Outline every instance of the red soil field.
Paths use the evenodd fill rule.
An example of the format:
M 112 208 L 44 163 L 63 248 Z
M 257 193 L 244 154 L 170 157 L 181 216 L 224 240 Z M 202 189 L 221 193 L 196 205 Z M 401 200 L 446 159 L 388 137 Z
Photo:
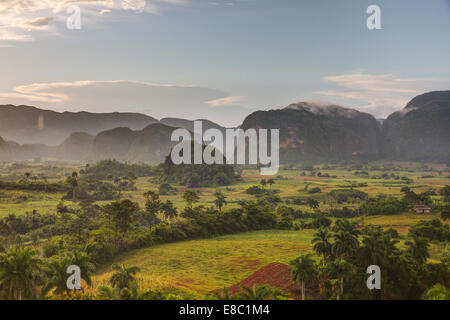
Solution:
M 268 285 L 272 287 L 277 288 L 289 294 L 291 298 L 298 299 L 298 289 L 293 283 L 291 279 L 291 275 L 290 268 L 288 265 L 280 263 L 272 263 L 260 269 L 250 276 L 244 280 L 235 285 L 234 285 L 229 288 L 230 292 L 234 295 L 238 293 L 242 289 L 240 288 L 244 286 L 252 288 L 255 285 Z

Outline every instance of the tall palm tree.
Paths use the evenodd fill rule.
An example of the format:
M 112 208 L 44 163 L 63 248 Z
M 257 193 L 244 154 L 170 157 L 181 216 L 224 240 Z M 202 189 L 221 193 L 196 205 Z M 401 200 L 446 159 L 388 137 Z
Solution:
M 41 267 L 42 261 L 37 257 L 36 253 L 37 252 L 30 248 L 23 249 L 12 249 L 7 252 L 0 255 L 0 287 L 1 291 L 5 292 L 8 299 L 15 299 L 19 300 L 36 298 L 37 294 L 37 289 L 42 279 Z
M 112 269 L 116 271 L 111 277 L 109 281 L 113 288 L 118 288 L 119 292 L 123 289 L 128 288 L 130 288 L 130 285 L 136 281 L 134 276 L 141 270 L 137 267 L 132 267 L 126 268 L 124 264 L 121 265 L 113 264 Z
M 321 228 L 314 234 L 314 238 L 312 239 L 312 243 L 314 244 L 313 248 L 315 252 L 319 255 L 323 255 L 323 264 L 325 265 L 327 257 L 331 254 L 332 245 L 330 241 L 332 237 L 332 236 L 328 228 Z
M 327 266 L 329 270 L 330 276 L 338 281 L 339 284 L 338 289 L 336 293 L 337 297 L 337 300 L 340 300 L 340 297 L 343 296 L 344 290 L 344 279 L 349 277 L 352 271 L 353 267 L 351 264 L 344 260 L 335 259 L 335 260 L 328 265 Z
M 305 300 L 305 288 L 307 283 L 312 280 L 315 274 L 315 268 L 314 261 L 312 258 L 312 254 L 308 253 L 301 256 L 290 262 L 291 268 L 291 273 L 293 281 L 299 284 L 301 288 L 302 300 Z
M 335 256 L 340 258 L 341 260 L 351 255 L 359 246 L 359 241 L 357 237 L 349 232 L 344 231 L 340 231 L 334 235 L 335 242 L 332 247 L 332 251 Z
M 385 257 L 384 254 L 383 242 L 381 236 L 376 234 L 369 234 L 363 238 L 362 242 L 362 246 L 359 251 L 358 257 L 361 264 L 365 266 L 374 265 L 382 265 Z

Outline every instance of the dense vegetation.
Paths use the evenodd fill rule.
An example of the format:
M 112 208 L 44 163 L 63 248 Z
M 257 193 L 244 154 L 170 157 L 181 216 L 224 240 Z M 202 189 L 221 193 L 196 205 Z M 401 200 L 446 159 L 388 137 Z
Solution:
M 414 299 L 428 297 L 434 292 L 439 296 L 437 287 L 428 295 L 427 291 L 437 284 L 445 288 L 450 287 L 449 260 L 445 255 L 430 263 L 430 247 L 444 247 L 450 240 L 450 231 L 445 221 L 449 220 L 448 187 L 420 192 L 409 187 L 396 187 L 401 196 L 383 195 L 374 196 L 354 188 L 352 181 L 330 191 L 326 186 L 316 187 L 307 183 L 300 190 L 303 196 L 283 197 L 280 190 L 273 187 L 287 182 L 281 178 L 258 180 L 242 189 L 243 198 L 231 202 L 226 193 L 236 186 L 212 189 L 213 193 L 205 195 L 194 189 L 187 189 L 164 182 L 140 195 L 144 202 L 138 203 L 121 192 L 136 192 L 138 183 L 137 176 L 157 178 L 164 166 L 154 167 L 140 166 L 104 161 L 66 175 L 60 182 L 49 182 L 27 174 L 18 181 L 5 184 L 14 188 L 6 188 L 1 192 L 30 191 L 43 192 L 32 185 L 46 186 L 47 194 L 60 193 L 64 201 L 60 201 L 52 213 L 43 214 L 35 210 L 19 215 L 12 213 L 0 219 L 0 297 L 6 299 L 31 299 L 42 298 L 65 299 L 165 299 L 191 298 L 190 294 L 182 289 L 172 287 L 148 290 L 138 285 L 134 277 L 140 270 L 131 265 L 115 265 L 107 283 L 84 292 L 70 293 L 66 285 L 67 267 L 75 264 L 81 268 L 85 286 L 89 286 L 95 270 L 115 260 L 120 255 L 135 249 L 195 239 L 202 239 L 251 231 L 274 229 L 316 233 L 311 243 L 316 256 L 304 255 L 292 261 L 293 280 L 303 297 L 319 299 Z M 440 219 L 418 221 L 401 237 L 396 229 L 384 229 L 367 223 L 366 219 L 380 215 L 391 216 L 410 210 L 415 204 L 428 204 L 441 214 Z M 252 297 L 282 299 L 289 297 L 275 288 L 257 287 L 243 289 L 236 297 L 226 292 L 209 297 L 220 298 Z M 371 292 L 360 285 L 367 277 L 365 268 L 370 264 L 378 264 L 384 271 L 382 290 Z M 236 180 L 232 166 L 223 166 L 217 174 L 226 172 Z M 167 194 L 182 199 L 181 205 L 171 198 Z M 207 196 L 213 199 L 208 202 L 201 201 Z M 50 186 L 60 186 L 56 191 Z

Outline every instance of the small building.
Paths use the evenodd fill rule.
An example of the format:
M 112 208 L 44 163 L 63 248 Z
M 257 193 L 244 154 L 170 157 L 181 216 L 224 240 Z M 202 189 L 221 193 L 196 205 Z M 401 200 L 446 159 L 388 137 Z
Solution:
M 431 208 L 427 206 L 423 205 L 415 205 L 412 210 L 417 213 L 429 213 L 431 212 Z

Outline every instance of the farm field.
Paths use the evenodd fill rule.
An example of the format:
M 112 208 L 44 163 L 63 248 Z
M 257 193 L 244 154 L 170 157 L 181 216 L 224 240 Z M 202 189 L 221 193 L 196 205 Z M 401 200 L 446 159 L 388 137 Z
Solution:
M 315 176 L 309 176 L 311 172 L 300 169 L 294 170 L 280 170 L 273 186 L 267 187 L 268 190 L 275 189 L 281 199 L 288 201 L 297 197 L 313 197 L 321 202 L 320 209 L 325 210 L 341 206 L 326 195 L 331 191 L 338 189 L 353 187 L 366 193 L 370 196 L 381 194 L 396 196 L 402 196 L 400 189 L 407 186 L 417 192 L 424 192 L 430 190 L 437 191 L 450 183 L 449 175 L 437 173 L 441 171 L 421 171 L 418 163 L 399 163 L 400 170 L 380 170 L 370 171 L 370 176 L 363 177 L 355 176 L 354 172 L 359 170 L 345 169 L 314 169 Z M 53 213 L 64 194 L 27 191 L 5 191 L 0 189 L 0 218 L 12 213 L 19 215 L 34 209 L 41 213 Z M 206 188 L 191 188 L 200 193 L 199 205 L 214 206 L 214 193 L 220 190 L 227 198 L 227 208 L 235 208 L 239 206 L 239 201 L 255 198 L 246 193 L 246 189 L 259 183 L 264 177 L 259 175 L 259 170 L 242 170 L 242 180 L 228 187 Z M 77 162 L 71 164 L 51 165 L 31 163 L 31 168 L 27 167 L 22 169 L 14 170 L 5 166 L 0 166 L 0 179 L 21 179 L 26 172 L 30 172 L 32 176 L 43 177 L 55 168 L 59 168 L 48 178 L 49 182 L 63 181 L 71 174 L 74 169 L 80 170 L 84 166 Z M 142 208 L 145 204 L 144 193 L 149 190 L 157 190 L 159 185 L 148 177 L 140 177 L 135 182 L 136 190 L 122 192 L 121 197 L 137 202 Z M 188 187 L 174 184 L 178 191 L 175 195 L 160 195 L 162 201 L 171 200 L 177 209 L 181 209 L 186 205 L 180 196 Z M 411 184 L 403 180 L 385 179 L 372 179 L 371 176 L 380 176 L 387 173 L 394 173 L 399 177 L 404 177 L 412 180 Z M 290 203 L 291 207 L 305 211 L 312 211 L 305 205 L 298 205 Z M 306 191 L 313 188 L 320 188 L 320 192 L 312 195 Z M 359 202 L 344 204 L 348 207 L 357 207 Z M 318 171 L 322 174 L 331 176 L 336 178 L 317 177 Z M 101 205 L 110 201 L 96 201 Z M 432 199 L 439 199 L 439 196 L 433 196 Z M 67 204 L 71 204 L 71 200 L 66 200 Z
M 182 298 L 203 299 L 213 292 L 234 286 L 268 265 L 280 263 L 286 268 L 293 260 L 310 253 L 319 266 L 323 258 L 313 249 L 312 241 L 322 227 L 315 225 L 323 217 L 332 242 L 337 235 L 336 226 L 343 221 L 350 222 L 357 231 L 355 238 L 361 246 L 367 233 L 362 233 L 365 227 L 378 226 L 387 233 L 393 230 L 399 233 L 392 238 L 398 249 L 407 252 L 412 238 L 409 230 L 420 222 L 443 221 L 440 209 L 425 213 L 415 213 L 403 205 L 392 214 L 361 214 L 361 207 L 371 199 L 387 199 L 394 207 L 411 189 L 413 195 L 426 195 L 429 205 L 439 209 L 444 203 L 440 190 L 450 184 L 449 170 L 416 163 L 374 163 L 367 166 L 372 169 L 361 169 L 347 165 L 319 165 L 295 168 L 283 167 L 271 183 L 255 169 L 243 169 L 237 181 L 227 186 L 203 187 L 192 187 L 170 182 L 171 193 L 159 194 L 162 184 L 155 175 L 116 179 L 113 172 L 104 178 L 91 178 L 85 172 L 90 166 L 79 163 L 50 164 L 46 163 L 21 163 L 18 168 L 0 164 L 0 179 L 5 187 L 0 189 L 0 218 L 7 227 L 1 230 L 5 243 L 17 243 L 25 247 L 37 247 L 36 254 L 48 261 L 63 259 L 75 249 L 87 252 L 94 245 L 96 266 L 92 276 L 92 284 L 83 292 L 90 297 L 98 297 L 99 288 L 111 286 L 110 280 L 117 272 L 113 265 L 140 269 L 134 277 L 139 291 L 174 292 Z M 427 255 L 424 261 L 429 264 L 440 264 L 448 250 L 448 241 L 430 239 L 427 244 Z M 244 203 L 254 203 L 259 218 L 270 226 L 253 227 L 253 223 L 228 217 L 234 211 L 244 218 L 250 216 Z M 113 198 L 84 202 L 75 197 L 83 194 L 83 186 L 92 187 L 87 195 L 102 197 L 97 192 L 111 187 Z M 167 217 L 162 210 L 156 209 L 154 221 L 150 220 L 151 205 L 158 203 L 158 207 L 168 202 L 177 210 L 175 216 Z M 363 199 L 356 196 L 340 201 L 334 192 L 348 191 L 363 194 Z M 121 227 L 122 203 L 133 216 Z M 283 209 L 288 210 L 290 224 L 286 227 L 282 225 Z M 194 205 L 187 200 L 186 193 L 194 191 L 198 196 Z M 224 196 L 223 208 L 218 208 L 216 201 L 218 192 Z M 93 165 L 95 174 L 104 175 L 105 167 Z M 262 215 L 265 209 L 274 220 L 272 224 Z M 36 213 L 43 226 L 35 226 Z M 232 220 L 234 224 L 228 225 L 219 219 Z M 318 205 L 314 208 L 307 200 L 314 200 Z M 251 188 L 259 190 L 259 194 L 250 193 Z M 18 231 L 11 236 L 8 228 Z M 245 223 L 241 229 L 231 229 Z M 112 224 L 115 213 L 119 218 Z M 348 211 L 350 216 L 339 216 Z M 46 221 L 48 214 L 54 219 Z M 193 216 L 183 214 L 193 212 Z M 123 180 L 126 186 L 121 189 Z M 151 199 L 153 193 L 158 197 Z
M 137 277 L 139 287 L 151 289 L 174 287 L 187 291 L 193 298 L 198 299 L 204 298 L 206 294 L 212 291 L 233 285 L 271 262 L 279 262 L 286 263 L 302 253 L 310 250 L 313 230 L 297 231 L 289 231 L 267 230 L 224 236 L 211 239 L 187 241 L 178 243 L 166 244 L 132 251 L 121 256 L 113 263 L 137 266 L 142 270 Z M 111 276 L 110 265 L 101 268 L 94 278 L 95 286 L 107 283 L 107 279 Z
M 136 278 L 140 288 L 151 289 L 158 289 L 177 288 L 187 293 L 193 299 L 202 299 L 210 292 L 234 285 L 268 264 L 276 262 L 287 264 L 301 254 L 313 251 L 311 243 L 315 230 L 288 231 L 274 230 L 265 230 L 218 237 L 212 239 L 196 240 L 161 245 L 132 251 L 122 255 L 112 263 L 139 267 L 140 271 Z M 109 264 L 101 267 L 93 279 L 94 287 L 101 285 L 107 285 L 112 272 Z M 435 261 L 446 249 L 440 244 L 432 244 L 430 249 L 431 253 L 430 261 Z M 415 221 L 402 214 L 400 220 L 407 227 Z M 385 228 L 391 226 L 388 217 L 382 216 L 379 220 L 386 220 Z M 400 244 L 402 248 L 404 240 L 401 240 Z M 432 218 L 431 214 L 426 218 Z

